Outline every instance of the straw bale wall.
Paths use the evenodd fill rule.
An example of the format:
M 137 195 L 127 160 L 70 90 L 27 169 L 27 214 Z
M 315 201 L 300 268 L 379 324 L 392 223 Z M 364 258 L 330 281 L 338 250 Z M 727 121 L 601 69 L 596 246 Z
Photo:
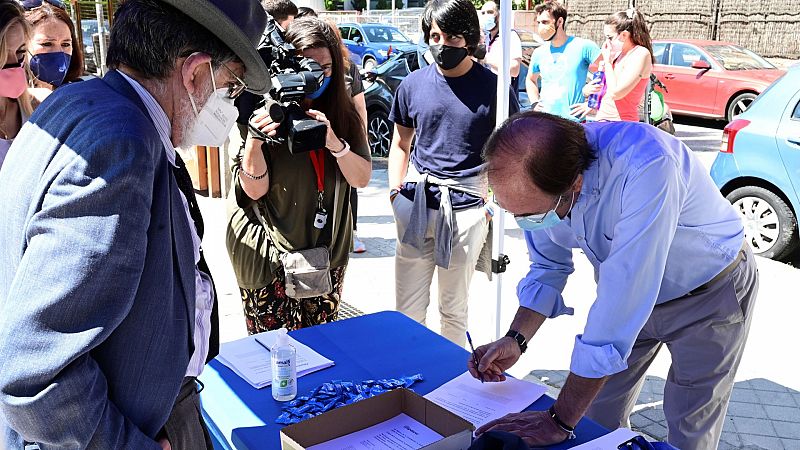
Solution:
M 567 33 L 602 42 L 603 37 L 602 30 L 605 19 L 610 13 L 626 9 L 631 3 L 644 14 L 648 21 L 653 39 L 705 39 L 732 42 L 767 57 L 800 58 L 800 0 L 573 0 L 563 0 L 569 12 L 567 23 Z M 532 12 L 516 11 L 515 27 L 534 30 L 534 16 Z

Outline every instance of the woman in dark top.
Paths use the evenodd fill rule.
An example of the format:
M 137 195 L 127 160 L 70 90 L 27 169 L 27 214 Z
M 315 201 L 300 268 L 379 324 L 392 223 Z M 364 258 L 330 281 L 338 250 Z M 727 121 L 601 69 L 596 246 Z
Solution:
M 349 187 L 365 187 L 371 177 L 371 163 L 363 125 L 345 83 L 345 71 L 339 39 L 332 26 L 317 18 L 305 18 L 292 23 L 285 37 L 304 55 L 318 62 L 324 70 L 325 81 L 320 89 L 308 95 L 301 105 L 310 117 L 327 125 L 326 149 L 296 154 L 291 153 L 285 145 L 272 145 L 249 137 L 239 160 L 233 167 L 235 192 L 227 234 L 228 248 L 240 288 L 248 331 L 251 334 L 283 327 L 295 329 L 336 320 L 344 275 L 352 244 L 353 231 L 349 197 Z M 324 246 L 330 249 L 332 292 L 313 298 L 291 298 L 286 293 L 285 272 L 281 262 L 281 254 Z M 252 122 L 264 133 L 271 137 L 276 136 L 279 124 L 273 122 L 267 113 L 258 112 Z M 322 208 L 327 216 L 326 224 L 321 228 L 314 227 L 315 219 Z M 253 206 L 257 207 L 263 222 L 256 216 Z

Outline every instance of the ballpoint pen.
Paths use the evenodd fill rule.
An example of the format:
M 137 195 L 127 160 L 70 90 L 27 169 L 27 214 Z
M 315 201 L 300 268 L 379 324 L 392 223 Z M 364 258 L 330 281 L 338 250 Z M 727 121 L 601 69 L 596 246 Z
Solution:
M 478 371 L 478 364 L 479 365 L 471 337 L 468 331 L 466 331 L 466 336 L 469 344 L 472 351 L 472 356 L 475 367 L 478 372 L 480 381 L 484 384 L 484 378 L 482 373 Z
M 256 338 L 253 339 L 258 343 L 258 344 L 269 352 L 271 353 L 271 349 L 265 344 L 258 339 Z

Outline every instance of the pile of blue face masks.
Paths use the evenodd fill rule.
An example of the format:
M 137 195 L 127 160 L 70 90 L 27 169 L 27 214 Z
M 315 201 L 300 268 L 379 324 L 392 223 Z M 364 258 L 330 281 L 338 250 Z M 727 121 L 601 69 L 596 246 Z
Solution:
M 276 423 L 287 425 L 299 422 L 313 417 L 335 408 L 357 402 L 364 399 L 372 397 L 397 388 L 409 388 L 415 383 L 424 379 L 420 373 L 412 376 L 395 379 L 367 380 L 357 383 L 346 381 L 333 381 L 322 385 L 312 390 L 308 396 L 301 396 L 287 403 L 283 409 L 283 413 L 276 419 Z

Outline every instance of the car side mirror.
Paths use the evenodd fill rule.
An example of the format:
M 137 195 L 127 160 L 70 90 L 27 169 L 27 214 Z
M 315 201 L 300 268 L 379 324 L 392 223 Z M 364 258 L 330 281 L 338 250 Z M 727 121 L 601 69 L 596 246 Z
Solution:
M 351 39 L 356 43 L 359 44 L 361 44 L 361 37 L 359 36 L 355 36 Z
M 695 69 L 702 70 L 709 70 L 711 69 L 711 65 L 706 61 L 702 60 L 697 60 L 692 63 L 691 67 Z

